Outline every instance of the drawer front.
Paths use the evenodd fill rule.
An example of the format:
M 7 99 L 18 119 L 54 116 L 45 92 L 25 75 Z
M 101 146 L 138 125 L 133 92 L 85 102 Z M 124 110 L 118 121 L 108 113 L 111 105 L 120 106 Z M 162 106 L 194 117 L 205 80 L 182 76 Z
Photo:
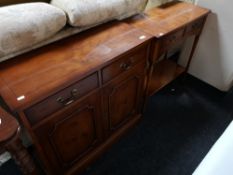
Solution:
M 184 37 L 184 28 L 183 28 L 181 29 L 180 29 L 166 36 L 162 39 L 161 51 L 164 52 L 171 48 L 172 46 L 176 45 L 176 43 L 180 42 Z
M 33 125 L 39 122 L 49 115 L 72 103 L 79 98 L 84 95 L 95 89 L 99 87 L 98 77 L 97 73 L 95 73 L 81 80 L 76 83 L 57 93 L 49 97 L 43 101 L 31 107 L 25 111 L 26 116 L 31 125 Z
M 105 83 L 122 73 L 129 70 L 135 66 L 138 63 L 143 60 L 146 60 L 147 58 L 147 45 L 142 45 L 144 46 L 139 47 L 125 55 L 120 58 L 116 61 L 102 69 L 102 73 L 103 83 Z
M 199 34 L 201 31 L 202 27 L 204 23 L 204 18 L 200 18 L 202 19 L 199 19 L 193 22 L 187 26 L 185 34 L 186 36 Z

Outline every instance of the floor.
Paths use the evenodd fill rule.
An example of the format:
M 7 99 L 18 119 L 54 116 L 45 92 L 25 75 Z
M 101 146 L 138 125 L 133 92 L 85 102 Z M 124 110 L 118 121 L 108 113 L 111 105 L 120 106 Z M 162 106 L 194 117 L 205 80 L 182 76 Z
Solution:
M 233 111 L 231 106 L 233 103 L 233 92 L 225 93 L 220 92 L 190 75 L 185 77 L 180 78 L 164 88 L 158 93 L 151 97 L 148 102 L 144 117 L 140 123 L 126 135 L 84 173 L 83 175 L 127 175 L 131 174 L 140 175 L 191 175 L 192 173 L 214 143 L 233 119 Z M 12 160 L 9 161 L 0 168 L 0 175 L 16 175 L 20 174 Z

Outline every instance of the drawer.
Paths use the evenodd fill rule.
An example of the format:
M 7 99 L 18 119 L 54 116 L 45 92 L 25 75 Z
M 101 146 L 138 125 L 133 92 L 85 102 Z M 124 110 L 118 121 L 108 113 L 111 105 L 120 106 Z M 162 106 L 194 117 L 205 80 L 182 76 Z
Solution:
M 72 103 L 76 100 L 85 95 L 99 86 L 98 77 L 97 73 L 95 73 L 91 75 L 66 88 L 53 95 L 31 107 L 26 110 L 25 113 L 26 116 L 31 125 L 33 125 L 39 122 L 49 115 Z
M 196 35 L 200 33 L 203 25 L 204 23 L 204 18 L 199 18 L 201 19 L 196 20 L 187 26 L 185 34 L 187 36 L 192 35 Z
M 184 38 L 184 28 L 178 30 L 174 32 L 173 32 L 170 34 L 169 34 L 162 39 L 161 44 L 161 49 L 162 53 L 168 50 L 173 46 L 174 46 Z
M 147 58 L 147 45 L 143 45 L 143 46 L 137 48 L 132 51 L 121 57 L 116 61 L 102 69 L 102 73 L 103 83 L 105 83 L 114 78 L 120 74 L 126 71 L 128 71 L 132 68 L 138 63 L 143 60 L 146 60 Z

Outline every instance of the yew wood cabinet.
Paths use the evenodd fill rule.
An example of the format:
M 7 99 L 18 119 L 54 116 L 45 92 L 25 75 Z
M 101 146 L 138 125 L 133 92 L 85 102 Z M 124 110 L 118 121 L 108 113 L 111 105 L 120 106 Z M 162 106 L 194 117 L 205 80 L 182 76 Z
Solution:
M 142 115 L 146 96 L 153 93 L 173 79 L 185 69 L 167 60 L 160 62 L 158 58 L 180 40 L 192 35 L 197 36 L 196 44 L 209 11 L 186 3 L 176 3 L 165 7 L 157 8 L 143 15 L 137 16 L 121 22 L 111 22 L 70 37 L 7 61 L 0 63 L 0 95 L 3 102 L 8 106 L 11 113 L 20 118 L 21 122 L 29 133 L 38 155 L 47 174 L 78 174 L 100 155 L 123 134 L 130 128 L 138 122 Z M 190 58 L 194 52 L 193 48 Z
M 145 96 L 147 68 L 149 56 L 149 52 L 152 36 L 138 29 L 133 28 L 127 24 L 119 22 L 112 22 L 71 37 L 0 64 L 0 93 L 4 100 L 13 112 L 18 115 L 29 132 L 36 147 L 39 156 L 48 174 L 76 174 L 81 171 L 129 128 L 133 126 L 140 118 L 142 113 Z

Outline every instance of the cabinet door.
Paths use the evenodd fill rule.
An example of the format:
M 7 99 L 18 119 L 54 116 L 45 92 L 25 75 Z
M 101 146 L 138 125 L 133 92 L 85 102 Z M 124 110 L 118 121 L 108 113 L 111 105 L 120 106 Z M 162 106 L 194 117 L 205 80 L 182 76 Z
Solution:
M 144 98 L 143 97 L 143 89 L 144 79 L 145 75 L 144 74 L 145 64 L 139 64 L 135 69 L 130 71 L 127 76 L 124 75 L 113 81 L 108 85 L 104 88 L 104 102 L 105 110 L 107 114 L 107 120 L 106 122 L 108 133 L 109 134 L 124 125 L 125 123 L 130 122 L 130 119 L 135 116 L 141 114 L 142 110 L 142 106 Z
M 95 146 L 100 142 L 102 133 L 101 129 L 100 106 L 99 108 L 100 100 L 100 95 L 94 94 L 83 100 L 69 106 L 63 111 L 59 112 L 53 116 L 51 120 L 46 122 L 43 126 L 36 130 L 36 133 L 40 143 L 42 145 L 43 149 L 46 154 L 49 161 L 53 167 L 53 173 L 59 174 L 61 173 L 84 157 L 87 154 L 92 151 Z

